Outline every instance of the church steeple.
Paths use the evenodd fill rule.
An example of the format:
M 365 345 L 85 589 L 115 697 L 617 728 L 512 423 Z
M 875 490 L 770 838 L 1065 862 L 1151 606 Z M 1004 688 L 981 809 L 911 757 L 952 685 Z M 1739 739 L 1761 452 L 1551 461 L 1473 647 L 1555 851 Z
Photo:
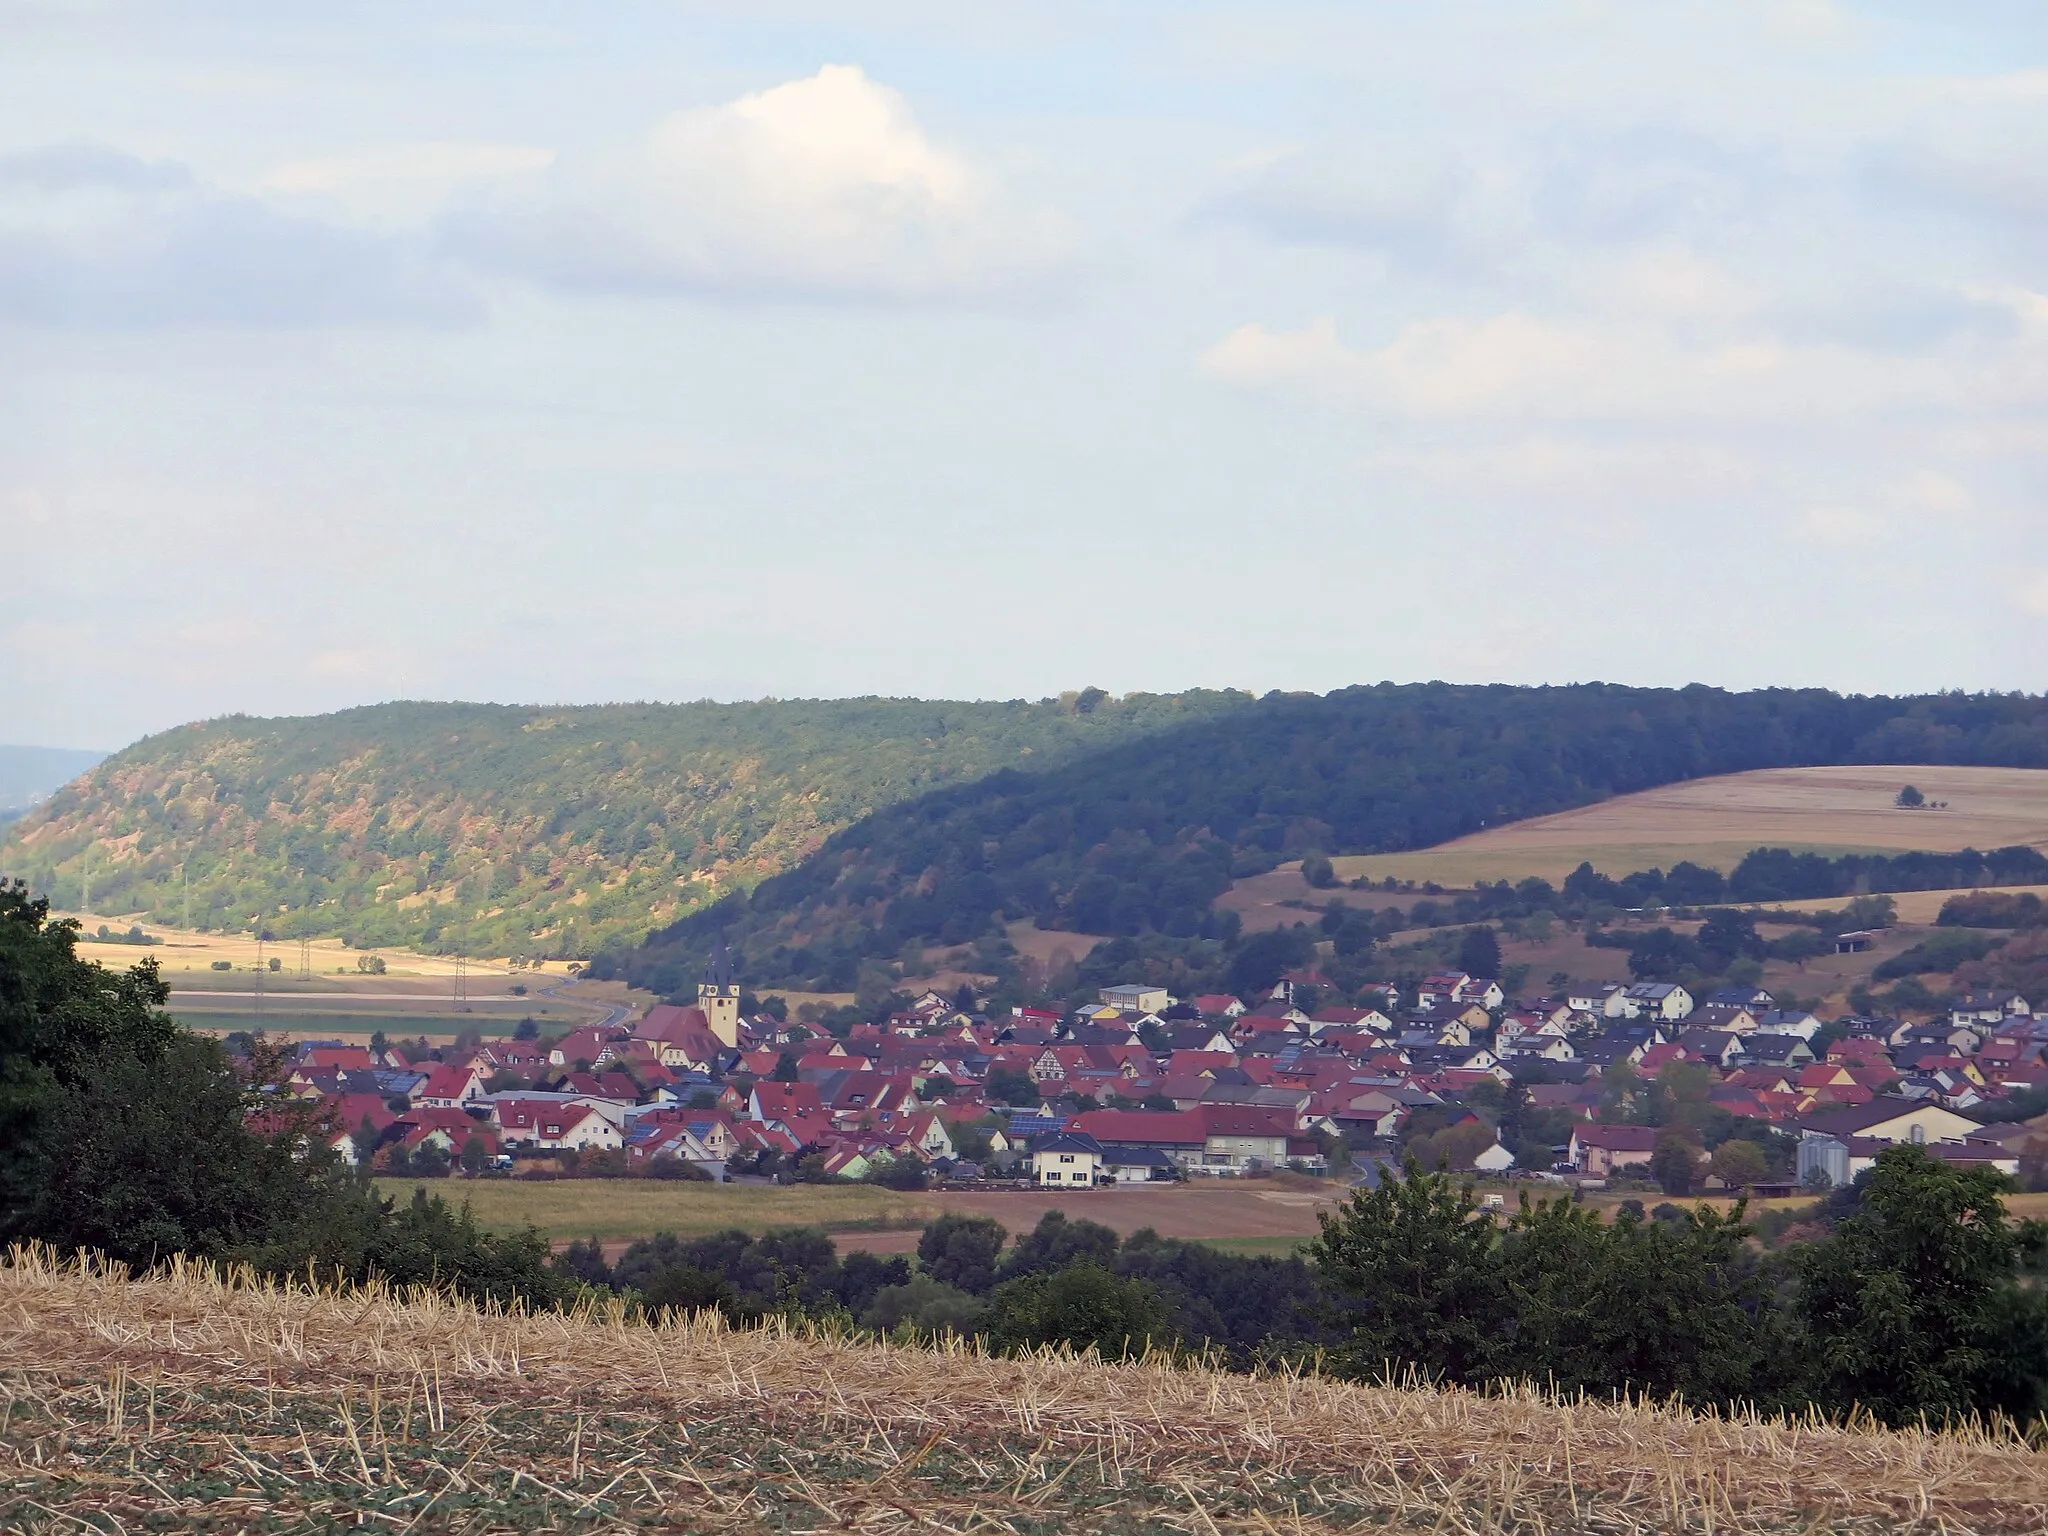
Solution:
M 738 1032 L 740 989 L 734 980 L 732 963 L 724 937 L 720 935 L 715 942 L 707 972 L 697 988 L 698 1003 L 714 1035 L 725 1045 L 737 1048 Z

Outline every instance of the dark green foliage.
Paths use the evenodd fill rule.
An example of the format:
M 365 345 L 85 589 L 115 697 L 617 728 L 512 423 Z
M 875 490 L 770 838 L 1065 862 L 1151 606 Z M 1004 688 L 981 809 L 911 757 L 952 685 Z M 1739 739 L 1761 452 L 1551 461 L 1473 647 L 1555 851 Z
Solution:
M 941 1282 L 971 1294 L 986 1294 L 995 1284 L 998 1259 L 1007 1238 L 1007 1230 L 995 1219 L 948 1212 L 923 1229 L 916 1252 L 920 1268 Z
M 1327 1216 L 1311 1252 L 1336 1338 L 1327 1353 L 1338 1370 L 1368 1378 L 1410 1370 L 1468 1385 L 1513 1378 L 1602 1395 L 1627 1390 L 1714 1404 L 1872 1412 L 1894 1425 L 2000 1412 L 2026 1424 L 2048 1411 L 2048 1298 L 2021 1273 L 2048 1248 L 2048 1229 L 2005 1219 L 1999 1174 L 1951 1167 L 1908 1145 L 1880 1152 L 1876 1168 L 1799 1215 L 1833 1230 L 1767 1261 L 1747 1252 L 1744 1215 L 1663 1205 L 1646 1221 L 1640 1201 L 1625 1201 L 1611 1225 L 1567 1201 L 1528 1203 L 1504 1223 L 1474 1205 L 1470 1190 L 1414 1168 Z
M 1084 1219 L 1070 1219 L 1064 1212 L 1056 1210 L 1045 1213 L 1031 1232 L 1020 1238 L 999 1265 L 999 1278 L 1003 1280 L 1060 1269 L 1083 1261 L 1108 1266 L 1115 1262 L 1120 1240 L 1112 1228 Z
M 1862 891 L 1885 892 L 1943 889 L 1976 885 L 2012 885 L 2048 882 L 2048 854 L 2020 844 L 1983 853 L 1969 848 L 1956 853 L 1909 852 L 1896 855 L 1846 855 L 1831 859 L 1815 853 L 1796 854 L 1781 848 L 1759 848 L 1747 854 L 1727 880 L 1727 898 L 1742 902 L 1843 897 Z
M 1445 1175 L 1424 1174 L 1412 1160 L 1403 1179 L 1383 1178 L 1375 1189 L 1355 1192 L 1348 1205 L 1319 1217 L 1321 1232 L 1307 1250 L 1326 1289 L 1327 1322 L 1337 1333 L 1329 1354 L 1336 1369 L 1360 1378 L 1380 1378 L 1413 1367 L 1430 1376 L 1458 1382 L 1480 1382 L 1500 1373 L 1500 1336 L 1508 1314 L 1508 1294 L 1496 1255 L 1497 1230 L 1490 1215 L 1477 1211 L 1469 1186 L 1458 1187 Z
M 728 934 L 764 979 L 839 990 L 853 983 L 864 960 L 897 956 L 906 943 L 971 943 L 997 920 L 1030 917 L 1041 926 L 1128 937 L 1154 933 L 1184 941 L 1224 938 L 1209 903 L 1231 880 L 1301 854 L 1424 847 L 1486 826 L 1688 777 L 1776 765 L 1908 760 L 2048 762 L 2048 702 L 2026 697 L 1845 698 L 1819 691 L 1644 690 L 1601 685 L 1540 689 L 1430 685 L 1347 688 L 1324 697 L 1269 695 L 1139 740 L 1108 745 L 1062 767 L 1005 772 L 888 807 L 829 839 L 816 855 L 754 890 L 662 931 L 617 963 L 629 977 L 665 991 L 695 972 L 718 934 Z M 1843 872 L 1829 866 L 1830 895 Z M 1761 881 L 1772 862 L 1751 867 Z
M 1049 1345 L 1098 1350 L 1105 1360 L 1141 1356 L 1149 1346 L 1172 1343 L 1167 1306 L 1148 1281 L 1120 1276 L 1090 1258 L 1051 1271 L 1030 1273 L 998 1285 L 991 1298 L 985 1333 L 992 1348 L 1013 1353 Z
M 1497 978 L 1501 968 L 1501 953 L 1497 934 L 1491 927 L 1481 926 L 1469 929 L 1461 936 L 1456 958 L 1456 965 L 1459 970 L 1476 977 Z
M 1117 1273 L 1151 1283 L 1167 1306 L 1170 1335 L 1190 1347 L 1215 1349 L 1229 1363 L 1245 1367 L 1267 1357 L 1292 1355 L 1319 1339 L 1316 1275 L 1303 1258 L 1235 1255 L 1203 1243 L 1162 1239 L 1146 1228 L 1127 1238 L 1115 1266 Z
M 1966 962 L 1982 959 L 2005 940 L 1965 929 L 1949 928 L 1930 934 L 1927 938 L 1877 965 L 1872 972 L 1873 980 L 1892 980 L 1911 975 L 1950 972 Z
M 2048 926 L 2048 906 L 2033 892 L 2013 893 L 1975 891 L 1950 898 L 1943 904 L 1936 922 L 1942 926 L 2018 929 Z
M 1742 1248 L 1747 1231 L 1738 1212 L 1725 1216 L 1704 1208 L 1648 1221 L 1624 1212 L 1610 1226 L 1589 1209 L 1558 1200 L 1525 1204 L 1508 1223 L 1499 1252 L 1510 1327 L 1499 1372 L 1605 1397 L 1624 1390 L 1709 1404 L 1772 1396 L 1768 1350 L 1769 1289 Z
M 885 1188 L 902 1191 L 921 1191 L 929 1186 L 929 1173 L 925 1166 L 915 1155 L 906 1155 L 882 1159 L 872 1170 L 867 1181 Z
M 161 1010 L 167 994 L 150 960 L 118 975 L 75 958 L 75 924 L 48 922 L 46 906 L 15 885 L 0 892 L 0 1238 L 42 1240 L 63 1249 L 90 1248 L 141 1267 L 178 1255 L 249 1263 L 262 1272 L 444 1286 L 475 1297 L 549 1303 L 566 1293 L 537 1234 L 491 1235 L 478 1231 L 469 1213 L 421 1195 L 396 1212 L 328 1151 L 313 1111 L 286 1096 L 265 1094 L 278 1066 L 259 1039 L 244 1041 L 246 1080 L 216 1043 L 179 1030 Z
M 1857 1208 L 1836 1223 L 1830 1239 L 1795 1250 L 1799 1315 L 1809 1336 L 1807 1392 L 1828 1405 L 1858 1404 L 1894 1424 L 1997 1410 L 2025 1423 L 2048 1408 L 2048 1296 L 2018 1280 L 2019 1261 L 2041 1241 L 2038 1225 L 2009 1223 L 2000 1197 L 2006 1181 L 1990 1170 L 1951 1168 L 1910 1145 L 1881 1151 L 1874 1167 L 1856 1188 Z

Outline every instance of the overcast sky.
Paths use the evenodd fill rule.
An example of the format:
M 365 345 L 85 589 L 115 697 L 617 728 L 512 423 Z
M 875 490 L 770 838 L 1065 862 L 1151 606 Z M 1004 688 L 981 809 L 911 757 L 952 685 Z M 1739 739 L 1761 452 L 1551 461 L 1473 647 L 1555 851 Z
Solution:
M 1312 688 L 1388 678 L 2041 689 L 2048 648 L 2048 5 L 1961 0 L 1550 0 L 1132 5 L 1009 3 L 320 4 L 0 0 L 0 740 L 102 747 L 209 714 L 307 712 L 393 697 L 568 701 L 864 694 L 1033 698 L 1074 686 Z

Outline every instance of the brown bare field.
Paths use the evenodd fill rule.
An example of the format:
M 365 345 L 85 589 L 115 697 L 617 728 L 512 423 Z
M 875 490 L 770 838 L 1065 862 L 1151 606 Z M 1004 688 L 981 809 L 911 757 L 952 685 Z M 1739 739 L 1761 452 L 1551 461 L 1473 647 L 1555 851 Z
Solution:
M 2038 1532 L 2048 1520 L 2048 1461 L 2007 1433 L 1905 1431 L 1695 1415 L 1675 1406 L 1554 1401 L 1532 1390 L 1491 1393 L 1349 1384 L 1310 1374 L 1233 1375 L 1155 1359 L 1115 1366 L 1062 1353 L 995 1359 L 964 1343 L 909 1347 L 783 1324 L 739 1332 L 709 1314 L 642 1325 L 617 1306 L 558 1314 L 495 1313 L 434 1295 L 339 1294 L 263 1285 L 187 1265 L 138 1281 L 20 1253 L 0 1274 L 0 1381 L 7 1395 L 0 1441 L 10 1454 L 0 1519 L 19 1531 L 324 1529 L 789 1532 L 1135 1531 L 1313 1535 L 1356 1530 L 1495 1532 Z
M 1240 1238 L 1252 1239 L 1305 1238 L 1318 1232 L 1317 1212 L 1333 1209 L 1349 1192 L 1328 1181 L 1278 1179 L 1202 1180 L 1187 1184 L 1066 1191 L 1041 1190 L 939 1191 L 914 1197 L 943 1211 L 996 1218 L 1015 1236 L 1032 1229 L 1045 1214 L 1054 1210 L 1109 1226 L 1123 1237 L 1148 1226 L 1164 1237 L 1195 1239 Z M 919 1233 L 913 1230 L 835 1232 L 839 1248 L 882 1253 L 915 1252 Z
M 1983 849 L 2016 844 L 2048 845 L 2048 770 L 1905 766 L 1859 766 L 1767 770 L 1703 779 L 1612 799 L 1597 805 L 1511 823 L 1418 852 L 1344 857 L 1332 861 L 1341 877 L 1397 878 L 1467 888 L 1476 881 L 1541 877 L 1557 882 L 1582 860 L 1611 875 L 1688 860 L 1726 870 L 1755 846 L 1779 846 L 1826 852 Z M 1905 783 L 1916 784 L 1930 799 L 1948 802 L 1946 810 L 1903 811 L 1891 800 Z

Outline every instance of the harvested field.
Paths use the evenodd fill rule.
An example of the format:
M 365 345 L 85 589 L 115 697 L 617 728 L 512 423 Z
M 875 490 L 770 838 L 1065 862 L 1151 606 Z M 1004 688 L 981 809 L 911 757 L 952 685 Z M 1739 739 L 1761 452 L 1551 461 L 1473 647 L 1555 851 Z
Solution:
M 199 1268 L 133 1282 L 24 1254 L 2 1271 L 5 1473 L 0 1519 L 14 1530 L 314 1530 L 361 1523 L 392 1531 L 1021 1532 L 1601 1532 L 2026 1532 L 2048 1523 L 2048 1460 L 2009 1438 L 1720 1419 L 1644 1405 L 1554 1404 L 1531 1392 L 1502 1395 L 1347 1385 L 1312 1376 L 1236 1376 L 1154 1362 L 1112 1367 L 1066 1355 L 993 1360 L 962 1344 L 935 1351 L 776 1328 L 734 1332 L 712 1315 L 642 1327 L 620 1312 L 496 1316 L 443 1298 L 324 1294 L 224 1281 Z
M 1556 882 L 1584 859 L 1612 876 L 1688 860 L 1726 870 L 1757 845 L 1827 852 L 1984 849 L 2019 843 L 2048 847 L 2048 770 L 1905 766 L 1857 766 L 1767 770 L 1703 779 L 1620 797 L 1581 809 L 1509 823 L 1434 848 L 1408 853 L 1344 857 L 1332 861 L 1341 877 L 1399 878 L 1465 888 L 1477 881 L 1538 876 Z M 1891 804 L 1900 786 L 1910 782 L 1948 809 L 1904 811 Z

